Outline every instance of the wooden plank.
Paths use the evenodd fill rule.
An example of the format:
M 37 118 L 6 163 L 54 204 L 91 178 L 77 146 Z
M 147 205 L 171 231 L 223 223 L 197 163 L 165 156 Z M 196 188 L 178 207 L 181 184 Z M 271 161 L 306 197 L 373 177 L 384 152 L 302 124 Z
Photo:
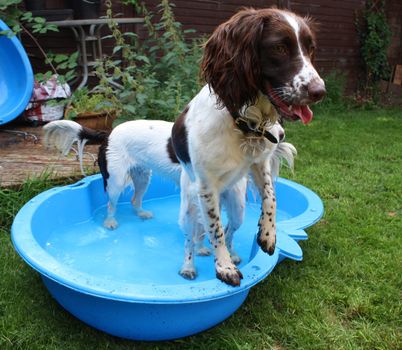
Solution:
M 35 143 L 33 138 L 29 138 L 25 139 L 18 135 L 5 132 L 0 130 L 0 186 L 3 187 L 20 185 L 28 179 L 38 177 L 45 173 L 50 175 L 51 178 L 64 178 L 80 176 L 80 168 L 75 156 L 70 156 L 66 158 L 60 158 L 56 152 L 45 148 L 40 142 Z M 7 125 L 7 129 L 23 131 L 31 133 L 40 139 L 42 138 L 42 128 L 36 128 L 17 125 Z M 99 171 L 94 163 L 94 158 L 87 154 L 84 158 L 84 167 L 91 173 Z M 96 159 L 98 145 L 87 145 L 85 151 L 93 154 Z
M 402 85 L 402 65 L 396 65 L 394 74 L 392 82 L 394 83 L 392 84 Z
M 291 10 L 303 15 L 310 14 L 320 24 L 317 35 L 319 47 L 317 54 L 317 64 L 326 68 L 328 64 L 342 65 L 346 71 L 361 69 L 358 64 L 359 60 L 359 44 L 354 22 L 356 10 L 364 8 L 365 0 L 315 0 L 307 2 L 302 0 L 290 0 Z M 218 25 L 226 20 L 242 6 L 248 6 L 258 8 L 277 5 L 278 0 L 252 0 L 248 1 L 238 0 L 171 0 L 177 5 L 174 9 L 177 20 L 183 23 L 184 28 L 193 28 L 197 30 L 197 35 L 211 33 Z M 394 64 L 400 64 L 402 60 L 402 50 L 401 46 L 402 28 L 400 20 L 402 16 L 402 2 L 398 0 L 388 0 L 386 4 L 386 11 L 393 34 L 392 41 L 389 51 L 390 62 Z M 66 38 L 54 42 L 51 38 L 47 44 L 55 51 L 65 46 L 71 50 L 75 50 L 75 44 L 72 39 Z M 147 0 L 146 3 L 149 9 L 156 13 L 159 11 L 158 5 L 161 0 Z M 134 12 L 123 6 L 120 1 L 114 1 L 113 8 L 117 11 L 122 8 L 127 15 Z M 51 3 L 62 0 L 47 0 Z M 142 31 L 142 37 L 147 36 L 146 32 Z M 347 64 L 353 64 L 353 68 Z

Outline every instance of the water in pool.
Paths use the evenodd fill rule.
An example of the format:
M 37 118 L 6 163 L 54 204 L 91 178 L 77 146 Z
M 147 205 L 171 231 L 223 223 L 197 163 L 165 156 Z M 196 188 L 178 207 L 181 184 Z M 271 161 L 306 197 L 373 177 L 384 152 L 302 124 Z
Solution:
M 179 194 L 145 201 L 144 208 L 153 212 L 155 216 L 149 220 L 143 220 L 134 215 L 130 202 L 119 203 L 116 217 L 119 223 L 118 229 L 112 230 L 105 229 L 102 224 L 106 214 L 106 206 L 98 207 L 90 220 L 74 224 L 63 227 L 59 227 L 49 234 L 46 240 L 44 249 L 59 261 L 72 268 L 104 279 L 117 280 L 124 283 L 159 283 L 180 284 L 193 283 L 182 278 L 178 273 L 182 263 L 184 240 L 183 235 L 177 223 L 179 208 Z M 256 204 L 247 204 L 245 220 L 240 229 L 236 232 L 234 240 L 235 248 L 243 261 L 240 267 L 248 262 L 260 212 L 260 206 Z M 197 257 L 195 261 L 198 274 L 197 281 L 208 280 L 215 277 L 213 257 Z M 289 214 L 278 209 L 277 216 L 278 223 L 289 218 Z

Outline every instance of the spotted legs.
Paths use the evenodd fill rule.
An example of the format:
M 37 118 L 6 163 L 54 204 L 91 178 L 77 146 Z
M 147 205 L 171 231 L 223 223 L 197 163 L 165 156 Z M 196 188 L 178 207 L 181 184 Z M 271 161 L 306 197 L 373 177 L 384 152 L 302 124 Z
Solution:
M 181 199 L 179 219 L 179 224 L 185 235 L 185 247 L 184 261 L 179 273 L 185 278 L 193 280 L 196 276 L 196 271 L 194 265 L 194 257 L 195 245 L 200 242 L 200 236 L 199 216 L 201 213 L 204 231 L 208 232 L 211 245 L 215 255 L 215 266 L 217 278 L 228 284 L 235 286 L 240 285 L 240 281 L 243 277 L 241 273 L 234 264 L 225 243 L 225 236 L 220 217 L 220 213 L 218 191 L 215 191 L 207 185 L 203 186 L 190 181 L 187 173 L 184 170 L 181 175 L 180 188 L 181 186 Z
M 213 189 L 209 185 L 205 184 L 198 184 L 197 190 L 199 202 L 200 210 L 203 218 L 204 228 L 209 234 L 209 238 L 215 255 L 215 266 L 217 279 L 218 278 L 229 285 L 236 286 L 240 285 L 240 281 L 243 277 L 241 273 L 233 263 L 225 243 L 225 236 L 220 216 L 220 212 L 218 191 Z
M 274 254 L 276 241 L 276 203 L 275 192 L 273 186 L 273 181 L 270 172 L 269 161 L 259 164 L 252 165 L 252 173 L 254 181 L 260 193 L 262 203 L 261 206 L 261 213 L 258 225 L 259 229 L 258 234 L 257 241 L 263 251 L 270 255 Z
M 181 196 L 179 218 L 179 224 L 185 236 L 184 253 L 184 260 L 181 268 L 179 272 L 181 276 L 187 279 L 194 279 L 196 276 L 196 270 L 194 264 L 194 258 L 195 238 L 198 233 L 199 235 L 197 218 L 198 216 L 197 200 L 195 186 L 190 180 L 186 172 L 182 171 L 180 180 Z

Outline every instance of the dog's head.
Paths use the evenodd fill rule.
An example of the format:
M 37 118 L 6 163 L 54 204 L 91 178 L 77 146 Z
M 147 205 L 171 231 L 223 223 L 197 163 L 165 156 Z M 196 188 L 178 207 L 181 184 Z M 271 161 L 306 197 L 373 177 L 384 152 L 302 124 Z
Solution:
M 205 45 L 205 49 L 201 67 L 203 77 L 212 88 L 218 97 L 220 103 L 233 113 L 245 105 L 250 105 L 254 103 L 260 91 L 266 95 L 282 117 L 293 120 L 300 119 L 304 123 L 308 123 L 312 118 L 312 112 L 307 105 L 320 101 L 326 93 L 324 82 L 320 77 L 313 65 L 315 49 L 315 37 L 310 20 L 298 16 L 292 12 L 276 9 L 264 9 L 260 10 L 246 9 L 239 12 L 216 29 Z

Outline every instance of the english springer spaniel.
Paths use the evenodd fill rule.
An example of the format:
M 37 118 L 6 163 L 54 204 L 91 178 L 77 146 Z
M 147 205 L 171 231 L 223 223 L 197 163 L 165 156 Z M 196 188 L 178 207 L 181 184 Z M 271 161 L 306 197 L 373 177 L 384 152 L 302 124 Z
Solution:
M 258 224 L 258 242 L 262 250 L 270 254 L 274 254 L 276 239 L 276 202 L 269 164 L 267 160 L 270 135 L 265 134 L 266 127 L 280 117 L 292 120 L 300 119 L 305 125 L 312 120 L 313 114 L 308 105 L 320 101 L 326 93 L 325 85 L 313 65 L 316 43 L 310 19 L 300 17 L 292 12 L 276 9 L 244 9 L 217 28 L 206 43 L 201 67 L 203 77 L 207 83 L 186 107 L 173 126 L 172 141 L 175 152 L 185 170 L 181 174 L 181 205 L 180 224 L 186 236 L 187 250 L 192 250 L 193 227 L 188 216 L 194 196 L 198 198 L 205 231 L 209 233 L 210 241 L 214 251 L 216 276 L 224 282 L 234 286 L 239 286 L 243 275 L 233 262 L 225 242 L 225 235 L 220 216 L 220 194 L 231 187 L 250 172 L 259 190 L 262 203 L 261 214 Z M 248 108 L 254 108 L 256 118 L 248 118 Z

